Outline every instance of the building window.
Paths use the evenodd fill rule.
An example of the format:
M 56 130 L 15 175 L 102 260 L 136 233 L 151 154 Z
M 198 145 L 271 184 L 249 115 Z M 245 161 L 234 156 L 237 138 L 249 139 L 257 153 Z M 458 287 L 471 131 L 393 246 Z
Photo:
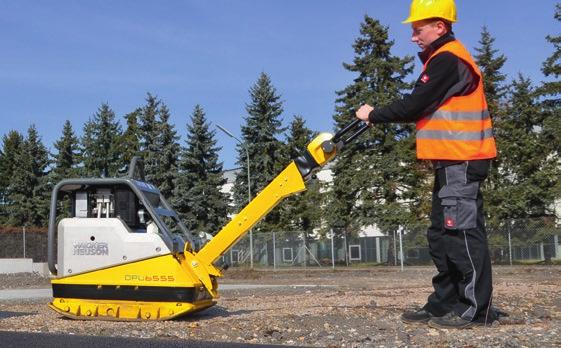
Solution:
M 283 248 L 283 262 L 288 263 L 294 262 L 293 261 L 293 249 L 291 248 Z
M 349 245 L 349 255 L 350 255 L 349 259 L 352 261 L 360 261 L 361 259 L 361 246 L 359 245 Z
M 232 264 L 236 263 L 240 263 L 240 258 L 241 254 L 239 250 L 235 249 L 233 249 L 230 251 L 231 259 Z
M 409 249 L 406 254 L 406 257 L 409 259 L 419 259 L 420 257 L 420 253 L 419 249 Z

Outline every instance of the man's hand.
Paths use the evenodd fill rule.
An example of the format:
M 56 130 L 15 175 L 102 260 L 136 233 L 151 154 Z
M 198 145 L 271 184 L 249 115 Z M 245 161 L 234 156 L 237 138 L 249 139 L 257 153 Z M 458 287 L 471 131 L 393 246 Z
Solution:
M 374 110 L 375 109 L 371 106 L 367 104 L 363 104 L 356 112 L 356 117 L 361 120 L 367 123 L 368 124 L 370 124 L 369 117 L 370 112 Z

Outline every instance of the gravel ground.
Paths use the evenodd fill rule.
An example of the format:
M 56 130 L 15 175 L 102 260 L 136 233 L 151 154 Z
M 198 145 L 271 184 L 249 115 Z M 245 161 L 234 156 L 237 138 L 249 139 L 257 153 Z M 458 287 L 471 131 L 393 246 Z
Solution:
M 489 327 L 479 327 L 463 330 L 448 330 L 432 329 L 425 325 L 404 324 L 398 318 L 405 308 L 422 305 L 431 290 L 430 281 L 434 271 L 432 267 L 409 267 L 403 273 L 396 268 L 381 267 L 365 270 L 336 270 L 244 271 L 228 270 L 221 284 L 268 284 L 287 285 L 282 287 L 223 291 L 217 305 L 207 310 L 179 320 L 160 322 L 123 322 L 77 321 L 65 319 L 46 307 L 46 300 L 34 301 L 0 302 L 0 330 L 133 337 L 151 337 L 182 340 L 191 339 L 244 343 L 266 343 L 299 346 L 342 347 L 521 347 L 561 347 L 561 267 L 556 266 L 494 267 L 494 305 L 509 313 L 510 317 Z M 0 275 L 1 287 L 43 287 L 48 284 L 48 280 L 29 274 L 13 276 Z

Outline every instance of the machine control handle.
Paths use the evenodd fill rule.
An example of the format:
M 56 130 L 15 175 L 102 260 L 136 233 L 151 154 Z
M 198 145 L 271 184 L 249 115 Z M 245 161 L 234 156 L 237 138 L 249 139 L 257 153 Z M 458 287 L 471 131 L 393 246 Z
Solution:
M 355 119 L 355 120 L 347 125 L 342 129 L 335 134 L 331 140 L 328 140 L 322 143 L 322 148 L 324 152 L 329 153 L 336 149 L 338 150 L 355 139 L 367 130 L 371 126 L 359 119 Z M 345 139 L 341 140 L 345 135 L 353 130 L 353 133 Z

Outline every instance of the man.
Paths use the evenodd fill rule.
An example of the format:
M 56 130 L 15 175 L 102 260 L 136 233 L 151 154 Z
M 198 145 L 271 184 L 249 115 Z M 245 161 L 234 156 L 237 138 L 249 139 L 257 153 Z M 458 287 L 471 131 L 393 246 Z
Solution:
M 435 173 L 435 180 L 432 198 L 431 224 L 427 233 L 431 256 L 438 272 L 433 279 L 434 290 L 421 310 L 402 313 L 403 322 L 428 322 L 430 326 L 444 328 L 465 328 L 480 323 L 493 322 L 496 314 L 491 310 L 492 281 L 491 266 L 484 223 L 483 202 L 480 186 L 487 176 L 491 158 L 497 157 L 491 122 L 483 90 L 482 75 L 468 51 L 454 36 L 451 23 L 456 22 L 456 7 L 453 0 L 412 0 L 410 15 L 403 23 L 411 23 L 413 32 L 411 40 L 421 48 L 419 55 L 424 67 L 411 94 L 378 109 L 364 104 L 356 113 L 356 117 L 368 123 L 407 122 L 416 122 L 417 158 L 433 161 Z

